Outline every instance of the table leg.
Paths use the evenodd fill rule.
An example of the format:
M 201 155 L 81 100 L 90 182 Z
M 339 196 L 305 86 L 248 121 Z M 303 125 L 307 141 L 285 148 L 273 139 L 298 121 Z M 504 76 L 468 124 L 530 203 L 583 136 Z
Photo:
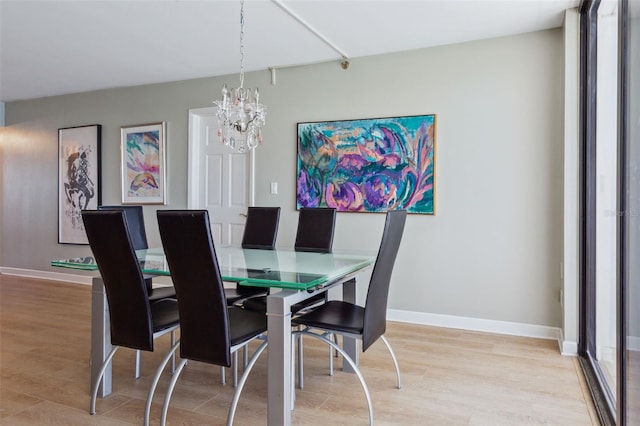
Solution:
M 291 425 L 291 412 L 292 408 L 291 399 L 292 360 L 291 317 L 290 304 L 277 294 L 268 296 L 267 300 L 268 348 L 268 425 L 287 426 Z
M 343 348 L 352 359 L 356 365 L 359 365 L 358 339 L 343 336 Z M 356 278 L 354 278 L 343 283 L 343 301 L 353 303 L 357 303 L 357 293 Z M 348 363 L 343 361 L 343 371 L 353 373 L 355 372 Z
M 91 334 L 91 342 L 90 365 L 91 374 L 90 381 L 90 389 L 93 389 L 98 374 L 104 361 L 112 349 L 110 334 L 110 328 L 108 306 L 103 281 L 101 277 L 93 277 L 92 283 Z M 98 397 L 103 398 L 109 395 L 112 390 L 112 367 L 110 363 L 105 371 L 101 384 L 98 390 Z

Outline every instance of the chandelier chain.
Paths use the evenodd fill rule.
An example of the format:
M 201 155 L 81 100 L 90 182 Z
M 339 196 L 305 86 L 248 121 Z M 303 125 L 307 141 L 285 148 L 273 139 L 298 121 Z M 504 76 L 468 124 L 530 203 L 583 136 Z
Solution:
M 240 5 L 241 3 L 240 20 L 240 87 L 242 90 L 244 82 L 244 0 L 241 0 Z
M 239 153 L 243 153 L 254 148 L 262 143 L 262 128 L 265 123 L 266 107 L 261 103 L 258 88 L 244 88 L 244 6 L 245 0 L 240 0 L 240 87 L 229 89 L 225 83 L 222 88 L 222 101 L 213 101 L 217 105 L 218 129 L 218 136 L 221 142 Z

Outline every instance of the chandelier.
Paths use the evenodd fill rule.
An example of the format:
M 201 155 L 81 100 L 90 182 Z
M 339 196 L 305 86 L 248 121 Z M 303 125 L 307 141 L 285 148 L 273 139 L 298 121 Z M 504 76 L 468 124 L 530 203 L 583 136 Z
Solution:
M 239 152 L 243 153 L 254 148 L 262 143 L 261 127 L 265 125 L 266 107 L 259 103 L 259 89 L 244 88 L 244 0 L 241 0 L 240 19 L 240 84 L 238 88 L 228 89 L 225 82 L 222 89 L 222 100 L 213 102 L 217 107 L 218 127 L 218 135 L 222 143 Z

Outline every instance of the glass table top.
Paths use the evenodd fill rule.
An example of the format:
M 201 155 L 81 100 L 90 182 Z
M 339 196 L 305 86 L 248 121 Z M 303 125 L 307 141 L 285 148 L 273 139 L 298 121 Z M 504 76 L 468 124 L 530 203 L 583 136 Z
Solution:
M 243 249 L 235 247 L 216 247 L 216 252 L 223 281 L 236 281 L 243 285 L 262 287 L 274 287 L 304 290 L 322 286 L 347 275 L 367 267 L 375 261 L 375 253 L 367 252 L 344 252 L 338 251 L 331 253 L 297 252 L 290 249 L 263 250 L 255 249 Z M 171 275 L 162 249 L 136 250 L 143 273 L 158 275 Z M 92 256 L 51 261 L 52 266 L 83 270 L 97 271 L 98 267 Z

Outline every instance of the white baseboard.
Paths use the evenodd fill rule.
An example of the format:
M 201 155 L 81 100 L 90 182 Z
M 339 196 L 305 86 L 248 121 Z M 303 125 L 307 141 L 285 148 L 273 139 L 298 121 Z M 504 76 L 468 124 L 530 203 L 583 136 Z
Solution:
M 6 275 L 11 275 L 32 278 L 36 278 L 56 281 L 69 282 L 78 284 L 91 285 L 92 281 L 92 276 L 48 271 L 43 271 L 6 267 L 0 267 L 0 273 Z
M 0 274 L 19 276 L 23 277 L 44 279 L 53 281 L 68 282 L 86 285 L 92 285 L 92 275 L 85 275 L 55 272 L 51 271 L 47 271 L 31 270 L 18 268 L 0 267 Z M 154 287 L 172 286 L 172 283 L 169 276 L 154 276 L 153 279 Z
M 565 340 L 563 333 L 560 328 L 559 330 L 558 342 L 560 349 L 562 355 L 573 356 L 577 356 L 577 341 L 571 341 Z
M 563 342 L 561 330 L 557 327 L 553 327 L 511 322 L 446 315 L 406 311 L 389 309 L 387 317 L 388 321 L 393 321 L 432 326 L 459 329 L 517 336 L 530 337 L 553 340 L 558 340 L 561 353 L 564 355 L 573 355 L 577 354 L 577 344 L 573 350 L 570 342 Z

